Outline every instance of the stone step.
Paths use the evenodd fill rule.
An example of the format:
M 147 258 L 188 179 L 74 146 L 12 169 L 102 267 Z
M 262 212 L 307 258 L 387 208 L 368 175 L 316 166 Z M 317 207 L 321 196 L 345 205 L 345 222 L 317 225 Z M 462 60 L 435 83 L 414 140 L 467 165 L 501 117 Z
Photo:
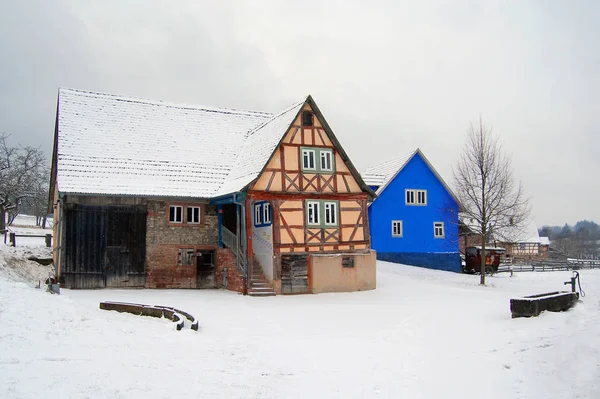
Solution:
M 263 287 L 257 286 L 254 286 L 250 287 L 250 290 L 255 291 L 274 291 L 272 287 L 268 286 L 261 286 Z
M 261 297 L 272 296 L 276 296 L 276 295 L 275 291 L 258 291 L 260 292 L 252 291 L 248 291 L 248 295 L 251 296 Z

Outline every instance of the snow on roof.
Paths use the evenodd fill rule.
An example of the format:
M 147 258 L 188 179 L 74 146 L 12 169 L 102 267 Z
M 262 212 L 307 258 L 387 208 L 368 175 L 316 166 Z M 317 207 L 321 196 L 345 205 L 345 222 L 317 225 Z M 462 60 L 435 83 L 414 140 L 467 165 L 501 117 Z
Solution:
M 540 239 L 540 245 L 550 246 L 550 242 L 549 237 L 539 237 Z
M 504 226 L 501 228 L 495 228 L 492 226 L 491 234 L 493 239 L 497 241 L 509 243 L 541 243 L 542 241 L 539 235 L 536 223 L 530 219 L 521 226 Z M 476 231 L 480 228 L 476 220 L 470 218 L 468 215 L 461 213 L 459 216 L 460 221 L 469 228 Z
M 217 195 L 222 195 L 241 190 L 250 182 L 259 176 L 260 173 L 265 166 L 273 152 L 283 137 L 283 134 L 288 130 L 294 119 L 304 104 L 307 99 L 303 99 L 262 124 L 250 132 L 243 145 L 240 154 L 235 165 L 223 186 L 219 190 Z
M 377 186 L 376 193 L 378 196 L 384 191 L 387 186 L 401 171 L 417 153 L 418 153 L 425 163 L 454 200 L 462 209 L 461 203 L 433 166 L 418 147 L 417 149 L 406 156 L 389 160 L 378 165 L 368 168 L 361 174 L 363 179 L 368 186 Z
M 404 166 L 407 162 L 414 155 L 416 151 L 412 151 L 411 153 L 405 156 L 388 160 L 378 165 L 367 168 L 361 174 L 366 184 L 370 186 L 375 186 L 379 188 L 375 191 L 378 195 L 393 178 Z
M 301 104 L 296 104 L 275 117 L 267 113 L 208 107 L 183 105 L 68 89 L 59 89 L 57 140 L 57 180 L 61 192 L 72 193 L 194 197 L 206 198 L 239 190 L 257 176 L 272 151 L 284 134 Z

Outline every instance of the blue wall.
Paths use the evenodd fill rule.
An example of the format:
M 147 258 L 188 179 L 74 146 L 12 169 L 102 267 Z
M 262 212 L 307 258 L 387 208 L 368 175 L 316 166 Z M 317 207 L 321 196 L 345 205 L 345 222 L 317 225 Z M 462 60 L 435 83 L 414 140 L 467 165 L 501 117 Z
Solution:
M 379 259 L 445 270 L 460 271 L 460 263 L 458 241 L 458 227 L 457 218 L 458 206 L 446 189 L 417 152 L 409 162 L 369 207 L 369 220 L 371 233 L 372 247 L 377 251 Z M 427 189 L 427 205 L 405 205 L 405 189 Z M 403 237 L 392 237 L 392 220 L 403 220 Z M 444 222 L 445 238 L 434 238 L 434 222 Z

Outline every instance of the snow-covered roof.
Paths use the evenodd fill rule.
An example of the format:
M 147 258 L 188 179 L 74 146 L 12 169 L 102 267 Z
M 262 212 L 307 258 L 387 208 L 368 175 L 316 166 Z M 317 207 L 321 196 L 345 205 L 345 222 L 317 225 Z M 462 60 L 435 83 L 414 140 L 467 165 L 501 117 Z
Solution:
M 411 153 L 405 156 L 398 158 L 387 160 L 380 164 L 365 169 L 361 174 L 364 180 L 367 185 L 377 187 L 376 193 L 379 194 L 383 189 L 404 166 L 407 162 L 414 155 L 415 151 L 412 151 Z
M 533 220 L 529 219 L 519 226 L 504 226 L 500 228 L 492 226 L 491 235 L 491 239 L 496 241 L 508 243 L 542 243 L 541 237 L 539 236 L 537 226 Z M 475 231 L 480 230 L 476 220 L 470 218 L 468 215 L 461 213 L 459 216 L 460 221 L 467 227 Z
M 403 169 L 416 154 L 420 156 L 432 172 L 454 200 L 461 208 L 461 204 L 449 186 L 445 182 L 427 158 L 419 148 L 418 148 L 405 156 L 385 161 L 375 166 L 370 167 L 366 169 L 361 174 L 363 179 L 367 185 L 377 187 L 376 194 L 379 195 L 384 191 L 387 186 Z
M 303 99 L 265 122 L 254 129 L 248 134 L 244 142 L 239 156 L 227 179 L 218 191 L 217 195 L 224 195 L 229 193 L 238 191 L 245 187 L 248 183 L 257 178 L 265 165 L 302 107 L 307 99 Z
M 68 193 L 161 196 L 208 198 L 240 190 L 256 178 L 303 104 L 305 99 L 275 116 L 268 113 L 176 104 L 68 89 L 59 89 L 56 147 L 57 177 L 60 191 Z
M 540 245 L 548 246 L 550 245 L 550 241 L 549 237 L 539 237 L 540 239 Z

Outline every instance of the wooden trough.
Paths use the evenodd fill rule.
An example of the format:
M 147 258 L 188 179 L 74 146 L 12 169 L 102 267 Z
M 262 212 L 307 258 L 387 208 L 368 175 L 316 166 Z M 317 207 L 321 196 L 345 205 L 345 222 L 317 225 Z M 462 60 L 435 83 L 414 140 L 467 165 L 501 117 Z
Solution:
M 141 304 L 117 302 L 100 302 L 99 309 L 108 310 L 114 310 L 120 312 L 125 312 L 137 315 L 155 317 L 160 318 L 164 317 L 169 319 L 176 323 L 177 330 L 183 329 L 184 325 L 184 321 L 186 318 L 191 322 L 190 329 L 197 331 L 198 329 L 198 321 L 190 314 L 172 307 L 160 306 L 153 306 Z
M 510 299 L 510 307 L 512 315 L 512 318 L 537 316 L 544 311 L 550 311 L 554 312 L 565 311 L 574 306 L 579 298 L 579 294 L 575 292 L 559 291 L 548 293 L 533 295 L 520 298 Z

